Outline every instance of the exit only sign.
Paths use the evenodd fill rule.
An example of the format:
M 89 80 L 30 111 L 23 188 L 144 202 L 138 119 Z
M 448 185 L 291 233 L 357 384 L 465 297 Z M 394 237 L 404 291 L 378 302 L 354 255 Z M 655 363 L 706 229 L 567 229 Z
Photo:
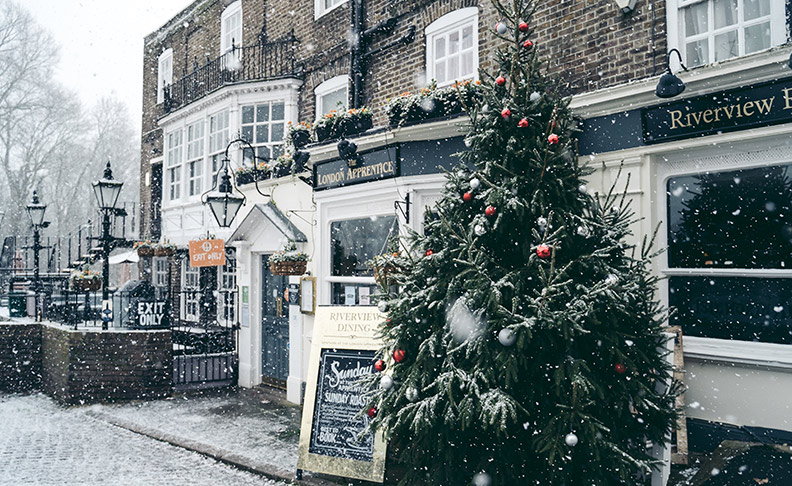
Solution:
M 220 266 L 225 265 L 226 261 L 224 242 L 222 239 L 206 239 L 204 240 L 190 241 L 189 245 L 190 267 L 203 267 Z

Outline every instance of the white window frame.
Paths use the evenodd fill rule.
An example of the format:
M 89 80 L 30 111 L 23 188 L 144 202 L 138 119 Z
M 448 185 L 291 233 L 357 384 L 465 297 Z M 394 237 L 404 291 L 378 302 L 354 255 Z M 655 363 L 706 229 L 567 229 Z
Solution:
M 252 135 L 252 140 L 248 140 L 255 149 L 258 156 L 260 153 L 260 148 L 265 147 L 270 154 L 271 165 L 278 156 L 272 157 L 272 154 L 277 151 L 279 156 L 284 153 L 284 147 L 286 135 L 288 116 L 286 112 L 286 102 L 282 99 L 273 99 L 269 100 L 241 104 L 239 110 L 239 129 L 241 134 L 244 128 L 252 126 L 253 130 Z M 267 105 L 270 114 L 268 120 L 264 121 L 257 120 L 258 112 L 258 106 Z M 272 120 L 272 105 L 279 104 L 283 105 L 283 119 Z M 256 135 L 257 129 L 261 126 L 267 126 L 267 142 L 256 142 Z M 272 141 L 273 125 L 280 124 L 284 127 L 279 141 Z M 253 107 L 254 118 L 254 122 L 243 122 L 243 113 L 247 107 Z
M 200 286 L 200 267 L 191 267 L 189 260 L 183 260 L 181 282 L 181 318 L 186 321 L 195 322 L 199 321 L 200 307 L 200 298 L 199 294 Z M 188 280 L 192 280 L 194 276 L 195 286 L 190 286 Z
M 426 27 L 424 31 L 426 42 L 426 65 L 427 81 L 436 79 L 435 64 L 435 39 L 456 30 L 460 31 L 464 27 L 472 24 L 473 32 L 473 73 L 457 79 L 452 79 L 442 82 L 438 82 L 438 87 L 449 86 L 458 81 L 478 79 L 479 54 L 478 7 L 468 7 L 453 11 L 437 19 Z
M 169 286 L 168 273 L 168 257 L 152 257 L 152 285 L 161 288 L 166 288 Z
M 222 110 L 212 114 L 208 118 L 208 137 L 209 141 L 208 150 L 208 183 L 207 187 L 211 188 L 216 183 L 214 179 L 217 173 L 220 169 L 225 149 L 230 140 L 229 135 L 230 114 L 228 108 Z
M 687 65 L 686 52 L 684 41 L 684 17 L 681 13 L 682 9 L 697 3 L 706 2 L 711 3 L 712 0 L 667 0 L 666 9 L 668 37 L 668 49 L 678 49 L 681 55 L 683 64 Z M 771 8 L 771 42 L 770 49 L 787 42 L 786 15 L 786 9 L 784 0 L 770 0 Z M 740 20 L 737 25 L 738 35 L 743 40 L 739 43 L 741 54 L 729 59 L 736 59 L 745 55 L 744 28 L 744 23 Z M 713 25 L 711 30 L 707 33 L 706 38 L 710 39 L 709 60 L 705 65 L 714 64 L 714 37 L 716 33 Z M 672 60 L 672 69 L 676 71 L 679 67 L 675 55 Z M 742 0 L 738 7 L 739 17 L 743 18 L 742 7 Z M 755 52 L 748 55 L 757 54 Z
M 231 50 L 233 46 L 239 47 L 242 45 L 243 25 L 242 4 L 241 0 L 237 0 L 224 9 L 221 15 L 221 20 L 220 53 L 222 55 Z M 226 23 L 229 19 L 238 15 L 239 19 L 239 24 L 238 28 L 229 32 Z
M 218 323 L 228 326 L 235 324 L 238 310 L 236 305 L 237 293 L 237 276 L 238 262 L 236 256 L 236 252 L 234 248 L 226 248 L 226 264 L 218 267 L 217 277 L 218 276 L 217 286 L 218 290 L 217 309 Z M 225 319 L 228 315 L 229 319 Z
M 334 10 L 347 3 L 347 0 L 337 0 L 334 4 L 329 7 L 325 7 L 325 0 L 314 0 L 314 21 Z
M 325 107 L 323 105 L 323 98 L 329 94 L 344 89 L 346 94 L 347 104 L 348 107 L 349 101 L 349 75 L 340 75 L 329 79 L 321 83 L 314 89 L 316 113 L 316 120 L 331 110 L 335 109 L 335 107 L 331 107 L 330 109 L 325 111 Z
M 187 150 L 186 171 L 187 178 L 186 185 L 186 195 L 190 198 L 199 197 L 203 191 L 204 168 L 205 160 L 204 158 L 206 138 L 205 122 L 203 118 L 186 126 L 187 137 L 186 146 Z
M 184 132 L 182 128 L 178 128 L 166 134 L 166 153 L 165 168 L 167 180 L 167 184 L 163 187 L 164 194 L 163 201 L 179 201 L 182 196 L 181 186 L 182 182 L 181 172 L 183 168 L 184 144 Z
M 702 153 L 691 147 L 683 156 L 672 156 L 668 154 L 653 155 L 653 162 L 658 168 L 656 176 L 656 193 L 658 197 L 655 215 L 658 221 L 666 221 L 668 204 L 667 185 L 669 179 L 711 171 L 720 172 L 788 164 L 792 161 L 792 150 L 785 150 L 780 154 L 771 147 L 763 154 L 755 149 L 745 149 L 737 142 L 730 151 L 734 154 L 727 159 L 722 156 L 700 158 L 694 155 Z M 792 356 L 789 351 L 790 345 L 774 343 L 745 341 L 695 336 L 685 336 L 685 356 L 730 364 L 739 363 L 781 369 L 792 369 Z M 792 278 L 792 270 L 768 269 L 709 269 L 669 268 L 668 252 L 664 252 L 658 259 L 660 276 L 664 277 L 659 283 L 658 295 L 664 307 L 669 307 L 669 288 L 668 277 L 689 275 L 760 278 Z M 658 232 L 657 248 L 668 248 L 668 230 Z M 731 137 L 721 143 L 727 146 Z
M 162 52 L 158 58 L 157 81 L 157 104 L 160 104 L 164 102 L 164 87 L 172 85 L 173 81 L 173 49 L 169 48 Z

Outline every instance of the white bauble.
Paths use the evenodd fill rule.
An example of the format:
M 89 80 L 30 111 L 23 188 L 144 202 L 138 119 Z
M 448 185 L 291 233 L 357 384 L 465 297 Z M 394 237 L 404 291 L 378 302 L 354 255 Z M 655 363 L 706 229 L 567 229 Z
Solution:
M 575 433 L 570 433 L 565 436 L 565 442 L 567 446 L 573 447 L 577 445 L 578 443 L 578 438 Z
M 537 219 L 537 225 L 541 228 L 546 227 L 547 225 L 547 220 L 543 217 L 541 217 Z
M 540 93 L 536 92 L 532 92 L 529 98 L 531 102 L 535 102 L 536 101 L 541 97 Z
M 474 231 L 477 236 L 482 236 L 487 232 L 486 228 L 482 225 L 479 224 L 474 227 Z
M 509 347 L 513 345 L 516 341 L 517 337 L 516 333 L 512 329 L 504 328 L 499 332 L 498 337 L 499 342 L 504 346 Z
M 580 185 L 579 188 L 578 188 L 581 193 L 586 194 L 588 190 L 586 185 Z
M 582 225 L 577 227 L 577 233 L 579 236 L 588 237 L 589 235 L 589 230 L 586 226 L 582 226 Z
M 394 383 L 392 378 L 388 375 L 383 375 L 380 380 L 380 388 L 384 390 L 388 390 L 391 389 Z
M 409 401 L 413 402 L 417 401 L 418 397 L 418 390 L 413 387 L 408 387 L 405 392 L 405 396 Z
M 469 183 L 472 190 L 477 190 L 480 186 L 480 180 L 476 178 L 472 178 Z
M 384 313 L 388 311 L 389 307 L 386 301 L 380 301 L 378 304 L 378 309 L 379 311 Z
M 499 21 L 496 25 L 496 30 L 499 34 L 503 35 L 504 33 L 505 35 L 508 30 L 508 28 L 505 23 Z

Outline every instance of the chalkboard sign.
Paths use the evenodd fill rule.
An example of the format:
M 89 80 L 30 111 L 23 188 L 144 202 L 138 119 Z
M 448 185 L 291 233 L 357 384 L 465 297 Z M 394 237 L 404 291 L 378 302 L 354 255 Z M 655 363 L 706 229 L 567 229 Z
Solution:
M 375 352 L 356 350 L 338 350 L 322 349 L 320 358 L 319 378 L 317 382 L 313 423 L 309 451 L 314 454 L 371 462 L 373 457 L 374 437 L 372 433 L 359 437 L 368 425 L 369 417 L 359 414 L 365 405 L 364 390 L 359 384 L 359 378 L 374 373 L 373 364 Z
M 168 302 L 164 301 L 145 301 L 141 300 L 133 303 L 133 317 L 134 327 L 140 329 L 159 329 L 169 327 L 169 321 Z
M 366 402 L 360 378 L 376 372 L 373 367 L 376 353 L 383 345 L 377 335 L 379 326 L 386 317 L 374 306 L 329 306 L 317 308 L 309 364 L 298 454 L 298 478 L 304 470 L 369 481 L 382 482 L 384 478 L 386 443 L 382 433 L 368 431 L 369 417 L 363 412 Z

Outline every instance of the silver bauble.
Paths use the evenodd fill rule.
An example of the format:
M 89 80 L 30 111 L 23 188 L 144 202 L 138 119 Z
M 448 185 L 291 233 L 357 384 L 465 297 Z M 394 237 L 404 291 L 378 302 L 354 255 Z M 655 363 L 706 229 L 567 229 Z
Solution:
M 515 344 L 517 337 L 516 333 L 512 330 L 507 328 L 503 328 L 505 329 L 501 329 L 498 335 L 498 339 L 501 344 L 506 347 L 509 347 Z

